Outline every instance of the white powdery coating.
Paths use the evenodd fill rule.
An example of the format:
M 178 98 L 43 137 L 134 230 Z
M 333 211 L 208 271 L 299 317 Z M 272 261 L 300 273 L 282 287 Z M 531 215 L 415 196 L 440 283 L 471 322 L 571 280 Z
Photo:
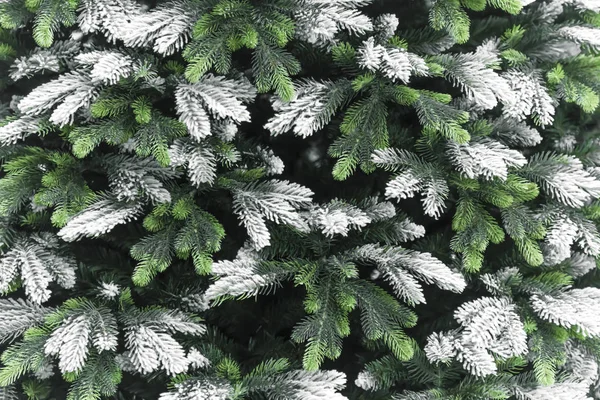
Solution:
M 96 85 L 88 73 L 79 71 L 66 73 L 51 81 L 34 88 L 27 96 L 20 101 L 18 106 L 20 111 L 27 116 L 36 116 L 46 112 L 59 103 L 61 103 L 53 112 L 49 121 L 62 127 L 73 122 L 74 116 L 79 109 L 84 108 L 88 108 L 93 99 L 97 96 L 98 92 Z
M 22 140 L 38 130 L 42 119 L 37 117 L 23 116 L 20 118 L 12 121 L 5 125 L 0 127 L 0 146 L 8 146 L 16 144 L 20 140 Z
M 187 356 L 191 368 L 202 369 L 208 368 L 211 364 L 210 360 L 203 355 L 195 348 L 191 348 L 188 353 Z
M 434 332 L 428 336 L 427 343 L 424 348 L 424 351 L 429 361 L 433 363 L 437 363 L 439 362 L 446 363 L 450 361 L 456 356 L 456 352 L 454 344 L 456 340 L 453 332 L 446 332 L 438 333 Z
M 76 282 L 76 263 L 74 259 L 60 256 L 53 253 L 41 253 L 39 256 L 53 277 L 57 284 L 65 288 L 69 289 L 74 287 Z
M 515 390 L 515 394 L 518 400 L 593 400 L 593 398 L 587 395 L 590 385 L 586 383 L 561 382 L 548 386 L 535 388 L 535 389 L 524 390 L 517 388 Z
M 296 27 L 295 31 L 298 38 L 309 43 L 321 46 L 329 46 L 337 41 L 335 36 L 343 29 L 355 35 L 362 35 L 373 29 L 371 21 L 367 16 L 356 10 L 356 7 L 368 4 L 372 1 L 333 1 L 305 0 L 294 16 Z
M 502 76 L 509 84 L 512 90 L 515 94 L 515 101 L 509 104 L 505 104 L 503 110 L 504 115 L 520 120 L 524 120 L 528 116 L 533 115 L 535 121 L 538 125 L 545 126 L 553 124 L 553 116 L 555 111 L 554 102 L 543 85 L 543 80 L 540 72 L 536 70 L 525 72 L 512 69 L 502 74 Z
M 177 310 L 162 310 L 145 322 L 150 327 L 157 325 L 171 333 L 175 333 L 177 332 L 185 334 L 199 336 L 206 332 L 206 326 L 195 321 L 189 315 Z
M 14 60 L 10 68 L 10 72 L 9 76 L 14 82 L 25 77 L 30 77 L 38 73 L 44 73 L 48 71 L 56 73 L 60 71 L 61 63 L 68 64 L 72 57 L 80 51 L 80 43 L 72 40 L 55 41 L 51 47 L 46 49 L 42 48 L 36 48 L 31 53 L 26 56 L 22 56 Z
M 404 390 L 400 393 L 395 394 L 392 398 L 392 400 L 436 400 L 440 397 L 434 392 L 429 390 L 419 391 Z
M 211 113 L 215 118 L 228 119 L 237 123 L 249 121 L 251 116 L 244 104 L 253 100 L 256 95 L 256 89 L 245 79 L 230 80 L 223 77 L 206 74 L 202 80 L 194 84 L 180 83 L 177 87 L 175 94 L 177 112 L 180 116 L 180 121 L 185 123 L 192 138 L 199 141 L 211 134 L 211 124 L 207 112 Z
M 531 301 L 532 308 L 541 318 L 566 328 L 574 327 L 582 334 L 586 336 L 596 337 L 600 336 L 600 318 L 598 318 L 597 311 L 600 307 L 600 289 L 593 287 L 588 287 L 581 289 L 572 289 L 568 291 L 554 295 L 541 294 L 532 296 Z
M 127 356 L 129 360 L 135 367 L 137 371 L 144 374 L 153 372 L 162 367 L 168 375 L 174 375 L 185 372 L 188 368 L 190 361 L 186 358 L 184 350 L 179 343 L 174 340 L 172 336 L 166 333 L 157 331 L 145 326 L 135 326 L 127 331 L 125 336 L 126 340 L 126 346 L 128 349 Z
M 565 197 L 568 196 L 572 198 L 571 203 L 576 207 L 580 207 L 589 200 L 600 196 L 600 180 L 597 179 L 584 169 L 580 160 L 573 156 L 568 156 L 568 166 L 556 173 L 554 180 L 563 184 L 559 190 L 565 193 Z
M 407 84 L 410 79 L 412 67 L 408 57 L 408 53 L 403 49 L 386 49 L 381 56 L 381 60 L 383 63 L 383 68 L 379 65 L 379 69 L 388 77 L 393 81 L 397 80 L 397 79 Z
M 599 366 L 594 355 L 590 351 L 569 341 L 565 347 L 566 348 L 567 358 L 564 368 L 571 376 L 567 379 L 571 382 L 581 382 L 591 385 L 597 382 L 599 375 Z
M 502 357 L 509 357 L 524 354 L 527 350 L 527 339 L 522 322 L 516 312 L 516 307 L 505 298 L 481 298 L 462 305 L 455 313 L 455 319 L 466 328 L 462 333 L 462 341 L 466 343 L 472 343 L 480 347 L 491 350 Z
M 402 221 L 395 224 L 393 232 L 398 242 L 405 242 L 414 240 L 420 238 L 424 236 L 426 232 L 424 226 L 416 224 L 408 219 Z
M 101 306 L 96 308 L 93 312 L 89 314 L 92 322 L 92 342 L 95 348 L 101 353 L 104 351 L 116 351 L 118 344 L 118 330 L 117 321 L 111 310 L 103 306 Z
M 76 112 L 81 109 L 89 109 L 91 103 L 98 95 L 97 87 L 91 83 L 86 83 L 77 88 L 74 92 L 66 96 L 61 104 L 57 106 L 50 117 L 49 121 L 61 127 L 68 125 L 73 123 Z
M 8 299 L 0 299 L 0 344 L 13 339 L 19 336 L 29 328 L 43 322 L 45 316 L 52 310 L 49 308 L 45 308 L 23 299 Z
M 394 205 L 390 202 L 385 201 L 379 202 L 377 198 L 373 197 L 368 200 L 369 204 L 364 210 L 364 211 L 371 220 L 372 222 L 376 222 L 392 218 L 396 215 L 396 211 Z
M 128 27 L 121 36 L 126 46 L 135 47 L 143 47 L 152 44 L 155 52 L 166 56 L 170 55 L 183 48 L 188 41 L 195 21 L 197 20 L 197 11 L 195 7 L 190 7 L 186 1 L 175 0 L 162 4 L 148 12 L 136 15 L 126 27 Z
M 389 78 L 393 81 L 399 80 L 405 83 L 408 83 L 412 74 L 419 76 L 426 76 L 429 71 L 427 64 L 422 58 L 401 48 L 387 48 L 381 45 L 375 43 L 374 37 L 370 37 L 369 39 L 365 40 L 358 50 L 358 54 L 357 61 L 360 66 L 373 72 L 379 71 Z
M 462 363 L 464 368 L 473 375 L 480 377 L 495 374 L 497 369 L 493 354 L 503 358 L 508 358 L 527 354 L 527 336 L 515 306 L 506 298 L 498 298 L 484 297 L 464 304 L 455 311 L 455 318 L 462 328 L 443 334 L 431 335 L 430 353 L 433 360 L 447 360 L 454 353 L 457 360 Z
M 371 157 L 371 161 L 377 165 L 392 171 L 402 171 L 387 183 L 385 193 L 387 198 L 396 198 L 401 199 L 413 197 L 417 192 L 421 192 L 423 196 L 421 200 L 425 214 L 437 219 L 441 215 L 445 208 L 445 201 L 449 193 L 449 188 L 444 176 L 439 172 L 439 167 L 434 164 L 421 160 L 417 155 L 408 151 L 390 148 L 381 150 L 375 150 Z
M 583 164 L 577 157 L 568 155 L 559 155 L 552 153 L 538 153 L 530 158 L 529 163 L 525 168 L 525 172 L 529 174 L 541 187 L 548 195 L 561 203 L 574 208 L 579 208 L 585 205 L 590 200 L 600 197 L 600 181 L 584 168 Z
M 421 200 L 425 214 L 434 218 L 434 219 L 438 219 L 444 211 L 445 207 L 445 201 L 449 193 L 449 188 L 445 179 L 441 179 L 436 176 L 431 176 L 430 179 L 426 180 L 421 191 L 423 196 Z
M 0 398 L 3 400 L 19 400 L 22 398 L 20 394 L 22 393 L 19 391 L 17 391 L 17 387 L 16 384 L 0 387 Z
M 368 244 L 357 248 L 351 251 L 350 255 L 362 260 L 375 262 L 378 268 L 392 285 L 397 296 L 409 304 L 417 304 L 426 302 L 422 292 L 422 288 L 412 275 L 428 284 L 434 284 L 442 289 L 459 293 L 463 291 L 466 286 L 466 282 L 461 274 L 452 270 L 429 253 L 421 253 L 411 250 L 407 250 L 400 247 L 384 247 L 374 244 Z
M 240 296 L 246 298 L 258 294 L 260 291 L 278 284 L 282 278 L 286 277 L 290 274 L 265 273 L 261 274 L 258 273 L 260 258 L 257 252 L 253 249 L 249 247 L 239 249 L 236 259 L 232 260 L 225 260 L 214 263 L 212 267 L 212 273 L 220 277 L 220 279 L 210 285 L 204 294 L 204 300 L 210 302 L 224 296 Z
M 25 240 L 17 243 L 0 258 L 0 292 L 6 291 L 17 276 L 20 268 L 21 277 L 26 294 L 32 302 L 39 304 L 48 300 L 51 294 L 48 288 L 50 282 L 54 280 L 60 285 L 67 289 L 75 286 L 75 273 L 76 265 L 74 260 L 54 254 L 52 249 L 54 236 L 45 234 L 36 234 Z
M 239 217 L 246 228 L 255 248 L 260 249 L 270 244 L 270 236 L 265 221 L 269 220 L 279 224 L 286 224 L 305 232 L 309 229 L 306 223 L 296 209 L 310 205 L 314 194 L 312 191 L 300 185 L 286 181 L 272 180 L 256 184 L 252 183 L 233 190 L 233 199 L 234 211 Z
M 565 135 L 555 140 L 553 144 L 555 149 L 568 153 L 572 152 L 577 144 L 577 138 L 573 135 Z
M 574 5 L 575 7 L 586 10 L 590 10 L 596 12 L 600 12 L 600 1 L 598 0 L 564 0 L 565 3 L 570 3 Z
M 45 70 L 54 72 L 58 72 L 60 68 L 59 59 L 48 51 L 41 51 L 28 57 L 20 57 L 13 62 L 11 69 L 10 78 L 15 81 L 33 74 L 35 72 Z
M 201 104 L 193 89 L 191 84 L 180 84 L 175 91 L 176 106 L 178 114 L 180 115 L 179 120 L 185 124 L 191 137 L 198 141 L 210 135 L 211 133 L 211 124 L 207 113 Z
M 405 199 L 414 197 L 422 188 L 421 184 L 422 180 L 413 170 L 407 170 L 389 181 L 386 187 L 385 194 L 387 198 Z
M 311 371 L 299 370 L 293 370 L 285 373 L 275 378 L 278 384 L 286 388 L 290 400 L 346 400 L 348 399 L 344 396 L 337 392 L 344 388 L 346 383 L 346 377 L 344 373 L 332 370 Z
M 208 299 L 202 294 L 197 293 L 194 293 L 181 297 L 182 304 L 185 310 L 193 312 L 198 313 L 205 311 L 210 307 Z
M 125 170 L 121 170 L 116 175 L 110 178 L 115 178 L 111 183 L 111 189 L 114 193 L 118 193 L 116 197 L 117 201 L 134 201 L 144 197 L 140 195 L 140 191 L 153 203 L 169 203 L 171 200 L 171 194 L 163 185 L 160 181 L 153 176 L 139 171 Z
M 514 312 L 511 312 L 504 317 L 501 337 L 503 336 L 510 337 L 510 340 L 500 340 L 490 343 L 488 349 L 493 353 L 503 358 L 509 358 L 518 355 L 523 355 L 528 353 L 527 340 L 527 335 L 525 331 L 524 325 L 520 319 L 519 315 Z
M 254 274 L 250 275 L 240 274 L 235 274 L 222 277 L 208 288 L 205 293 L 205 297 L 208 301 L 212 301 L 224 296 L 248 298 L 258 294 L 262 290 L 273 286 L 279 283 L 281 279 L 280 275 L 274 273 L 272 274 Z
M 114 51 L 90 51 L 92 52 L 82 53 L 75 57 L 76 62 L 84 66 L 91 67 L 90 76 L 92 82 L 96 83 L 111 84 L 115 84 L 121 79 L 129 76 L 134 72 L 133 59 L 127 55 Z
M 123 38 L 128 31 L 128 27 L 134 17 L 141 13 L 141 7 L 133 0 L 82 0 L 80 4 L 78 18 L 78 26 L 86 34 L 98 31 L 102 31 L 106 36 L 109 41 L 113 42 L 117 39 Z
M 118 203 L 110 199 L 103 199 L 92 205 L 69 220 L 67 224 L 58 232 L 58 236 L 67 242 L 71 242 L 83 237 L 96 237 L 109 232 L 117 225 L 125 223 L 138 216 L 142 209 L 142 205 L 139 203 L 128 204 Z
M 89 319 L 85 315 L 80 315 L 76 317 L 70 317 L 63 321 L 61 325 L 54 331 L 44 345 L 44 351 L 46 355 L 59 355 L 59 368 L 62 373 L 72 372 L 76 372 L 82 369 L 88 356 L 88 343 L 90 338 L 91 326 Z
M 25 115 L 34 116 L 39 115 L 47 111 L 56 104 L 64 100 L 66 96 L 72 92 L 80 90 L 83 87 L 87 87 L 90 81 L 89 76 L 83 73 L 77 72 L 69 72 L 51 81 L 34 88 L 27 96 L 20 101 L 18 106 L 20 111 Z
M 97 331 L 94 337 L 94 345 L 98 350 L 99 352 L 106 351 L 116 351 L 118 344 L 118 339 L 116 335 L 111 332 L 103 331 Z
M 461 144 L 451 141 L 448 142 L 448 148 L 447 152 L 452 162 L 461 173 L 472 179 L 481 176 L 489 180 L 495 177 L 506 180 L 509 167 L 521 167 L 527 164 L 527 159 L 519 151 L 510 149 L 501 143 L 487 138 L 483 138 L 469 143 Z
M 381 39 L 388 39 L 394 36 L 396 30 L 399 24 L 399 20 L 395 14 L 386 13 L 377 17 L 374 24 L 374 28 L 377 32 Z
M 383 275 L 386 281 L 388 281 L 392 287 L 395 295 L 409 305 L 413 306 L 419 304 L 425 304 L 426 301 L 421 284 L 409 273 L 405 270 L 400 268 L 391 268 L 385 265 L 377 268 Z
M 221 121 L 217 121 L 213 126 L 213 130 L 215 135 L 220 139 L 226 142 L 231 142 L 235 137 L 238 131 L 238 126 L 230 120 L 225 120 Z
M 542 247 L 544 258 L 544 263 L 547 265 L 555 265 L 560 263 L 571 256 L 571 248 L 577 237 L 578 233 L 577 225 L 566 216 L 562 216 L 557 218 L 553 223 L 548 231 L 543 244 Z
M 576 278 L 580 277 L 585 275 L 596 268 L 596 262 L 595 257 L 578 252 L 574 252 L 571 256 L 569 261 L 571 268 L 571 275 Z
M 340 106 L 351 89 L 349 82 L 344 80 L 334 82 L 328 81 L 320 82 L 308 79 L 296 84 L 294 97 L 289 101 L 284 101 L 275 96 L 273 103 L 273 108 L 277 113 L 263 126 L 274 136 L 282 134 L 291 130 L 295 135 L 305 138 L 320 130 L 329 122 Z
M 373 391 L 378 390 L 379 386 L 379 383 L 374 375 L 368 371 L 361 371 L 357 376 L 354 382 L 356 386 L 364 390 Z
M 531 147 L 537 145 L 542 142 L 542 137 L 537 129 L 528 126 L 525 122 L 516 120 L 511 118 L 501 117 L 493 121 L 494 132 L 493 130 L 493 135 L 500 140 L 508 145 L 513 145 L 525 147 Z
M 98 296 L 99 296 L 106 299 L 113 299 L 118 296 L 121 292 L 121 287 L 115 283 L 113 282 L 102 282 L 99 287 L 98 290 L 99 291 Z
M 382 58 L 386 51 L 384 47 L 380 45 L 376 45 L 374 37 L 370 37 L 364 41 L 357 51 L 358 55 L 357 60 L 359 65 L 364 68 L 368 70 L 373 72 L 378 70 L 380 66 Z
M 228 400 L 234 389 L 229 382 L 216 378 L 211 379 L 195 380 L 189 380 L 175 385 L 175 390 L 171 392 L 165 392 L 160 395 L 159 400 Z
M 54 366 L 52 363 L 48 362 L 44 362 L 41 367 L 40 367 L 34 372 L 34 376 L 38 379 L 41 380 L 45 380 L 53 376 L 54 376 Z M 2 397 L 0 394 L 0 399 L 5 400 L 7 400 Z
M 51 292 L 48 287 L 53 278 L 50 273 L 45 267 L 41 260 L 32 250 L 26 249 L 16 248 L 10 251 L 16 251 L 16 257 L 15 261 L 21 270 L 21 276 L 27 297 L 35 303 L 41 304 L 50 298 Z M 12 263 L 12 258 L 6 254 L 0 267 L 0 270 L 6 269 L 6 262 Z M 0 290 L 5 290 L 4 287 L 8 288 L 8 281 L 0 278 Z
M 257 148 L 257 153 L 264 163 L 266 167 L 266 175 L 278 175 L 283 173 L 285 166 L 282 159 L 274 154 L 273 150 L 269 149 L 265 149 L 259 146 Z
M 561 262 L 570 257 L 572 252 L 572 246 L 576 242 L 579 248 L 587 255 L 597 257 L 600 253 L 600 235 L 595 224 L 579 215 L 569 212 L 557 207 L 548 207 L 540 215 L 549 226 L 547 235 L 542 247 L 546 265 L 553 265 Z
M 335 42 L 335 35 L 338 33 L 339 29 L 335 21 L 325 14 L 311 10 L 298 11 L 295 15 L 296 19 L 296 36 L 301 40 L 312 44 L 324 46 Z
M 217 164 L 216 159 L 210 148 L 206 147 L 197 146 L 189 153 L 188 166 L 188 175 L 192 183 L 197 186 L 201 184 L 211 184 L 215 182 Z
M 256 95 L 256 90 L 252 84 L 245 78 L 232 80 L 219 76 L 215 76 L 211 74 L 207 74 L 198 82 L 187 87 L 196 96 L 202 99 L 207 108 L 215 117 L 222 118 L 229 118 L 238 123 L 250 120 L 250 115 L 244 103 L 248 103 L 254 99 Z
M 558 29 L 560 35 L 566 37 L 579 43 L 583 43 L 595 47 L 600 46 L 600 29 L 582 26 L 569 26 Z
M 486 349 L 471 343 L 466 343 L 458 340 L 453 343 L 457 353 L 456 359 L 462 363 L 463 367 L 473 375 L 479 377 L 483 377 L 496 374 L 497 368 L 494 358 Z
M 466 286 L 466 282 L 462 274 L 451 269 L 429 253 L 420 253 L 413 251 L 408 251 L 408 255 L 412 258 L 406 262 L 405 267 L 421 280 L 429 284 L 433 284 L 444 290 L 448 290 L 457 293 L 462 293 Z
M 234 260 L 223 260 L 213 263 L 212 270 L 213 275 L 222 276 L 235 274 L 243 276 L 248 276 L 254 274 L 257 266 L 260 261 L 260 257 L 254 249 L 247 247 L 241 247 L 239 250 Z
M 312 227 L 320 230 L 328 237 L 332 237 L 338 234 L 346 237 L 351 229 L 360 229 L 373 221 L 363 210 L 339 200 L 335 199 L 328 204 L 316 206 L 310 210 L 305 214 L 308 224 Z
M 497 50 L 493 41 L 488 41 L 479 47 L 475 53 L 469 53 L 439 56 L 436 60 L 446 68 L 445 73 L 446 78 L 457 86 L 461 87 L 467 98 L 469 104 L 472 104 L 482 110 L 488 110 L 496 107 L 499 101 L 505 104 L 511 104 L 518 100 L 515 95 L 508 82 L 491 68 L 490 65 L 496 65 L 500 63 L 500 59 L 497 54 Z
M 169 146 L 168 153 L 172 167 L 185 166 L 187 163 L 188 175 L 191 182 L 196 186 L 203 184 L 211 184 L 215 181 L 216 177 L 217 160 L 211 149 L 203 143 L 188 142 L 182 139 L 177 139 Z
M 109 183 L 112 192 L 116 194 L 115 198 L 119 201 L 124 201 L 149 200 L 154 203 L 162 203 L 171 201 L 171 194 L 164 186 L 162 181 L 171 178 L 175 178 L 180 175 L 173 167 L 162 167 L 151 157 L 143 159 L 122 154 L 118 155 L 107 156 L 103 159 L 103 163 L 108 171 Z
M 506 267 L 494 273 L 483 274 L 480 279 L 484 284 L 489 292 L 494 295 L 511 295 L 511 288 L 510 286 L 511 280 L 521 280 L 522 278 L 518 268 L 514 267 Z
M 14 81 L 16 81 L 22 78 L 30 76 L 39 71 L 44 71 L 59 72 L 60 68 L 59 58 L 50 51 L 48 50 L 40 50 L 29 56 L 23 56 L 16 59 L 11 66 L 10 78 Z

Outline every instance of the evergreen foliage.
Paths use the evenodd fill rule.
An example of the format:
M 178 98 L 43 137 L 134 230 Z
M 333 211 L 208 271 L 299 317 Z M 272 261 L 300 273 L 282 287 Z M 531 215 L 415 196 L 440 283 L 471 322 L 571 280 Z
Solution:
M 583 400 L 600 398 L 600 2 L 589 0 L 0 0 L 0 400 L 151 400 L 425 400 L 440 399 Z

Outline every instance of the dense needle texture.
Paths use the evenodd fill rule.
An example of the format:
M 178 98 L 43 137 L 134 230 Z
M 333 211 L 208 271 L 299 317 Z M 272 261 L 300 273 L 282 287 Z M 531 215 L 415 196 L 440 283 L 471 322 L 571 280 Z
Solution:
M 600 0 L 0 0 L 0 400 L 600 400 Z

